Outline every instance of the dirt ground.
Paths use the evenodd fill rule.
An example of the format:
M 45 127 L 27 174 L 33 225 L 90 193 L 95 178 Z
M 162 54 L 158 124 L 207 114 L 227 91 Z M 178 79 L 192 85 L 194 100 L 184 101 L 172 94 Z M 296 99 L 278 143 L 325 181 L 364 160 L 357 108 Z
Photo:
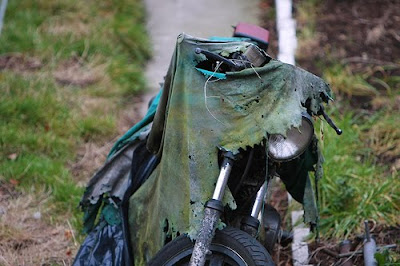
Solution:
M 400 5 L 399 1 L 393 0 L 382 0 L 378 1 L 368 0 L 344 1 L 333 0 L 323 1 L 316 25 L 316 40 L 302 50 L 300 54 L 304 54 L 298 61 L 299 65 L 317 74 L 321 74 L 320 69 L 315 65 L 315 61 L 323 59 L 324 61 L 332 59 L 334 60 L 338 59 L 345 63 L 350 64 L 355 71 L 359 71 L 363 67 L 367 65 L 381 65 L 398 63 L 400 59 L 400 34 L 399 30 L 400 16 Z M 298 26 L 302 28 L 302 23 L 306 23 L 306 21 L 300 21 Z
M 40 207 L 47 203 L 50 195 L 49 191 L 43 191 L 36 197 L 18 192 L 13 184 L 0 181 L 0 216 L 1 220 L 0 233 L 0 265 L 70 265 L 72 262 L 73 256 L 78 246 L 74 231 L 69 221 L 62 223 L 55 223 L 49 224 L 49 219 L 51 211 L 43 211 Z
M 357 253 L 352 256 L 348 256 L 340 259 L 335 258 L 340 252 L 340 242 L 326 241 L 322 241 L 318 243 L 314 242 L 309 245 L 311 252 L 311 258 L 310 262 L 315 265 L 336 265 L 334 264 L 340 265 L 344 264 L 346 260 L 351 261 L 352 265 L 364 265 L 364 262 L 362 253 Z M 400 227 L 384 227 L 380 225 L 370 224 L 370 229 L 373 236 L 376 241 L 376 246 L 383 246 L 395 244 L 396 240 L 400 239 Z M 363 251 L 363 246 L 364 236 L 360 235 L 349 239 L 351 241 L 350 248 L 351 252 L 359 251 Z M 399 252 L 399 248 L 397 246 L 397 252 Z

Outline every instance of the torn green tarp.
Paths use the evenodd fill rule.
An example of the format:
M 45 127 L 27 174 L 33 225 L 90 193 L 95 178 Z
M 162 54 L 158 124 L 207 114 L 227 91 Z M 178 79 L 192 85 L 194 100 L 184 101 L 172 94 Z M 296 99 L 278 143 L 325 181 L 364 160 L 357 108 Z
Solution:
M 113 146 L 109 153 L 108 158 L 109 159 L 118 151 L 128 144 L 135 140 L 135 139 L 139 138 L 140 134 L 148 129 L 147 127 L 153 120 L 159 101 L 162 91 L 161 89 L 160 91 L 151 102 L 148 110 L 145 116 L 144 116 L 142 120 L 141 120 L 131 128 L 120 138 L 117 141 Z
M 305 110 L 303 104 L 308 100 L 312 112 L 316 114 L 322 101 L 330 98 L 330 89 L 324 81 L 314 75 L 299 68 L 273 60 L 263 67 L 228 73 L 225 80 L 210 80 L 196 69 L 196 65 L 206 58 L 194 52 L 196 47 L 224 55 L 237 51 L 243 51 L 251 44 L 247 42 L 215 42 L 208 40 L 198 39 L 183 34 L 178 37 L 176 48 L 165 81 L 163 90 L 146 147 L 161 157 L 160 163 L 146 182 L 130 197 L 129 218 L 131 237 L 136 265 L 144 265 L 163 245 L 167 235 L 174 237 L 179 233 L 188 233 L 191 237 L 195 237 L 203 214 L 203 206 L 212 194 L 219 171 L 218 160 L 218 146 L 236 153 L 241 149 L 261 143 L 268 134 L 285 134 L 288 128 L 300 126 L 302 114 Z M 228 190 L 223 201 L 234 209 L 235 203 Z

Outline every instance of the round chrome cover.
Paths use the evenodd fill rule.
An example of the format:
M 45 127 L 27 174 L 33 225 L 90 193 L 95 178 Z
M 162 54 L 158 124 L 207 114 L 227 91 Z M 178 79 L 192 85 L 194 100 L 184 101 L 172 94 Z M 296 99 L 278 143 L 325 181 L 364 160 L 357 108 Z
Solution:
M 272 160 L 279 161 L 287 161 L 295 158 L 302 154 L 310 144 L 313 134 L 314 130 L 312 120 L 311 122 L 311 117 L 307 115 L 303 115 L 302 120 L 301 126 L 298 128 L 292 128 L 288 130 L 286 138 L 282 135 L 278 134 L 270 135 L 269 140 L 269 155 Z

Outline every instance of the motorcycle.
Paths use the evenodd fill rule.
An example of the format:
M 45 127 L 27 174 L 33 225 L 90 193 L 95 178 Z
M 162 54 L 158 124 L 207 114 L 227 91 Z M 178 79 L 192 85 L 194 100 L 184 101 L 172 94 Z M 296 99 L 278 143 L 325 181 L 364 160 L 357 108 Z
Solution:
M 183 34 L 178 36 L 176 48 L 167 74 L 159 94 L 151 101 L 147 115 L 124 135 L 114 146 L 106 163 L 95 175 L 89 183 L 81 202 L 84 213 L 84 226 L 88 234 L 76 257 L 73 265 L 275 265 L 270 255 L 276 243 L 291 239 L 280 230 L 280 217 L 276 210 L 266 203 L 267 192 L 273 178 L 280 177 L 292 197 L 304 205 L 304 221 L 314 227 L 318 224 L 317 207 L 309 172 L 314 172 L 316 184 L 322 176 L 322 166 L 323 158 L 318 147 L 318 140 L 314 132 L 313 117 L 322 116 L 338 133 L 342 133 L 324 111 L 323 104 L 331 101 L 330 88 L 323 80 L 299 68 L 272 59 L 266 52 L 268 45 L 268 31 L 257 26 L 240 23 L 235 28 L 234 37 L 202 39 Z

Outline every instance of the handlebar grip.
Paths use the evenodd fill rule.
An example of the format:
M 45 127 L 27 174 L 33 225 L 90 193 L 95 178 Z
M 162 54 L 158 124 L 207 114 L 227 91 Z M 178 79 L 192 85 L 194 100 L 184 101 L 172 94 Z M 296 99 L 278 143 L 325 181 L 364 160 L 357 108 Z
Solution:
M 337 135 L 340 135 L 344 132 L 339 128 L 338 128 L 329 116 L 325 113 L 323 105 L 321 103 L 320 107 L 320 111 L 322 114 L 324 118 L 331 127 L 336 131 Z

